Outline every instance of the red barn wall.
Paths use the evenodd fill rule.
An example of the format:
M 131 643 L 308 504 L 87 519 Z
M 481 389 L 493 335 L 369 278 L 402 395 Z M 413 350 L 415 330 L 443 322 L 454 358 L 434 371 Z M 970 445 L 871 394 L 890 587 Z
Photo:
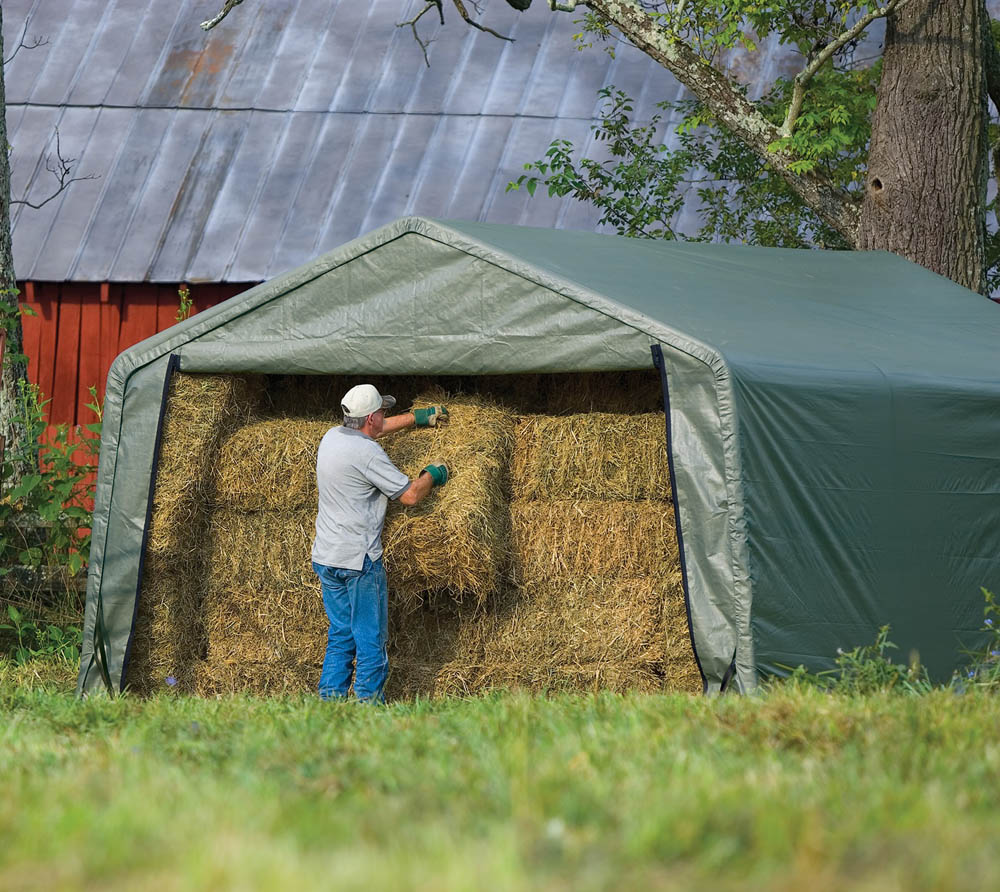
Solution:
M 20 284 L 22 305 L 29 307 L 35 315 L 23 314 L 24 351 L 28 358 L 28 379 L 39 386 L 44 398 L 52 400 L 47 406 L 49 425 L 74 425 L 91 423 L 96 419 L 86 405 L 91 400 L 89 388 L 95 386 L 102 401 L 109 369 L 118 354 L 142 340 L 175 324 L 179 304 L 178 285 L 50 282 L 25 282 Z M 248 289 L 257 283 L 235 284 L 190 284 L 190 297 L 194 302 L 192 313 L 204 310 Z

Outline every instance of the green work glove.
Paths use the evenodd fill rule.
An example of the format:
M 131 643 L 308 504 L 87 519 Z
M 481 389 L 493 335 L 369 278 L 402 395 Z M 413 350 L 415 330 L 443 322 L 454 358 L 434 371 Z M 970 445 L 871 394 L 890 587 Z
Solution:
M 424 409 L 415 409 L 413 413 L 415 417 L 415 426 L 419 428 L 424 427 L 434 427 L 440 422 L 446 421 L 450 418 L 447 408 L 443 406 L 432 406 Z
M 422 470 L 431 476 L 433 482 L 431 486 L 442 486 L 448 481 L 448 470 L 444 464 L 429 464 Z

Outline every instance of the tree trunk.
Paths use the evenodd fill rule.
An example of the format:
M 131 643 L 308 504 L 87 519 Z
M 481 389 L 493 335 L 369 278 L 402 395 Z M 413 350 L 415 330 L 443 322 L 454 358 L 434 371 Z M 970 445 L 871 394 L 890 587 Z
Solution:
M 861 249 L 892 251 L 972 289 L 985 294 L 985 213 L 987 178 L 987 95 L 983 40 L 985 8 L 984 0 L 911 0 L 887 20 L 881 82 L 873 118 L 868 171 L 857 246 Z
M 7 337 L 0 375 L 0 435 L 3 439 L 6 455 L 10 458 L 25 454 L 25 429 L 14 421 L 17 411 L 17 382 L 26 380 L 27 370 L 22 356 L 23 339 L 12 253 L 10 222 L 10 173 L 5 113 L 5 95 L 3 69 L 0 63 L 0 145 L 4 150 L 0 152 L 0 320 L 6 329 Z M 14 472 L 8 479 L 0 480 L 0 492 L 17 483 L 23 471 L 23 467 L 16 467 Z M 0 60 L 3 60 L 2 10 L 0 6 Z

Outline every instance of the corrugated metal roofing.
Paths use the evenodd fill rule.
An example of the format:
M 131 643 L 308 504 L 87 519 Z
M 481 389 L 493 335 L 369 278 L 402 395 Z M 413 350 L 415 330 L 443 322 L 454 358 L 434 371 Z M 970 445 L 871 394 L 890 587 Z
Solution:
M 572 201 L 503 190 L 525 162 L 542 156 L 553 138 L 569 138 L 592 155 L 600 151 L 591 138 L 600 87 L 613 83 L 636 97 L 636 119 L 648 119 L 657 101 L 680 98 L 682 90 L 668 73 L 632 47 L 619 46 L 613 58 L 596 48 L 580 53 L 571 39 L 578 16 L 551 13 L 543 2 L 518 15 L 500 0 L 486 0 L 481 20 L 516 39 L 512 44 L 468 28 L 451 9 L 443 30 L 431 14 L 420 20 L 423 33 L 432 38 L 429 69 L 409 30 L 395 25 L 421 7 L 421 0 L 260 0 L 242 5 L 208 34 L 198 24 L 218 12 L 223 0 L 10 0 L 4 3 L 4 36 L 8 57 L 28 18 L 28 35 L 48 38 L 46 46 L 19 52 L 6 71 L 8 139 L 12 145 L 12 195 L 37 199 L 50 193 L 52 181 L 44 166 L 58 127 L 64 155 L 79 159 L 75 171 L 97 178 L 76 183 L 39 211 L 18 204 L 12 209 L 15 267 L 19 279 L 95 281 L 251 281 L 268 279 L 394 218 L 411 214 L 570 229 L 597 229 L 594 209 Z M 773 52 L 751 76 L 760 84 L 772 80 L 788 56 Z M 680 225 L 694 227 L 694 209 L 689 206 Z

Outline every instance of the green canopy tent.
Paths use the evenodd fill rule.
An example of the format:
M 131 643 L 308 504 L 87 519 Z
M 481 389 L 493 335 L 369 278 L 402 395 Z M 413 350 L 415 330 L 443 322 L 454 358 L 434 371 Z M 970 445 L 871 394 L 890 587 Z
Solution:
M 809 251 L 638 240 L 590 233 L 404 218 L 152 337 L 119 356 L 109 373 L 94 518 L 79 690 L 122 686 L 150 517 L 157 444 L 170 372 L 464 375 L 660 368 L 669 423 L 669 447 L 692 638 L 707 690 L 754 688 L 761 673 L 781 673 L 786 666 L 828 667 L 837 648 L 869 643 L 887 622 L 904 654 L 915 648 L 936 678 L 946 677 L 958 663 L 960 649 L 979 640 L 983 586 L 1000 590 L 1000 380 L 996 368 L 1000 307 L 890 253 Z

